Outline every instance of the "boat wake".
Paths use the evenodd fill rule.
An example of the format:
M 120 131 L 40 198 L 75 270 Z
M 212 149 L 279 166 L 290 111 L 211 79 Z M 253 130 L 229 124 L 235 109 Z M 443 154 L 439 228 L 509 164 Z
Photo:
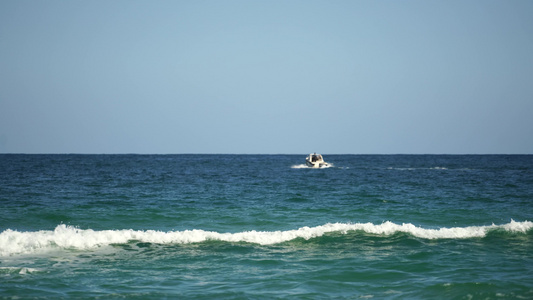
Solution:
M 133 241 L 162 244 L 186 244 L 210 241 L 241 242 L 263 245 L 269 245 L 281 243 L 301 238 L 307 240 L 323 236 L 325 234 L 335 232 L 343 234 L 355 231 L 360 231 L 370 234 L 385 236 L 401 233 L 406 233 L 419 238 L 428 239 L 460 239 L 485 237 L 489 231 L 500 230 L 511 232 L 525 233 L 533 228 L 533 221 L 516 222 L 512 219 L 510 223 L 499 225 L 442 228 L 436 229 L 428 229 L 416 226 L 410 223 L 396 224 L 388 221 L 381 224 L 365 223 L 331 223 L 314 227 L 303 227 L 295 230 L 279 231 L 257 231 L 253 230 L 234 233 L 221 233 L 196 229 L 190 230 L 165 232 L 153 230 L 140 231 L 136 230 L 105 230 L 97 231 L 89 229 L 82 229 L 62 224 L 57 226 L 54 231 L 21 232 L 8 229 L 0 233 L 0 256 L 7 256 L 53 250 L 58 248 L 67 249 L 86 250 L 114 244 L 124 244 Z
M 292 169 L 325 169 L 334 167 L 334 165 L 330 163 L 328 163 L 328 165 L 319 168 L 315 168 L 305 165 L 307 164 L 303 164 L 295 165 L 291 166 Z

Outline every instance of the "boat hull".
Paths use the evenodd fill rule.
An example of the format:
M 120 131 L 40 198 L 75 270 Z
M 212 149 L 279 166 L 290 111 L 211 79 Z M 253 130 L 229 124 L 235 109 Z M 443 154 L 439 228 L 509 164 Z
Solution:
M 318 168 L 327 167 L 328 165 L 329 164 L 324 162 L 322 163 L 317 163 L 307 162 L 306 160 L 306 165 L 309 167 L 314 168 Z
M 306 165 L 311 168 L 319 168 L 328 167 L 329 165 L 328 163 L 323 161 L 317 162 L 312 162 L 308 160 L 306 160 Z
M 328 167 L 329 165 L 328 163 L 324 161 L 322 156 L 319 154 L 313 153 L 315 154 L 311 154 L 307 157 L 306 158 L 306 164 L 308 167 L 315 168 L 319 168 Z

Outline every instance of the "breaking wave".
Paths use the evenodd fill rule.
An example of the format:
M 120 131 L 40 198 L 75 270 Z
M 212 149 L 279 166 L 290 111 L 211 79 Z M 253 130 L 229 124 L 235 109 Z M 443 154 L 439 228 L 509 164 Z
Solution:
M 23 267 L 0 267 L 0 274 L 16 274 L 23 275 L 30 274 L 38 272 L 43 272 L 39 269 Z
M 388 221 L 378 225 L 371 223 L 331 223 L 314 227 L 303 227 L 295 230 L 281 231 L 246 231 L 234 233 L 221 233 L 197 229 L 191 230 L 165 232 L 152 230 L 141 231 L 137 230 L 105 230 L 97 231 L 89 229 L 81 229 L 63 224 L 59 225 L 52 231 L 21 232 L 8 229 L 0 233 L 0 256 L 6 256 L 50 250 L 55 248 L 74 249 L 90 249 L 113 244 L 122 244 L 134 241 L 162 244 L 185 244 L 209 241 L 243 242 L 264 245 L 276 244 L 302 238 L 306 240 L 319 237 L 332 232 L 337 232 L 345 234 L 351 231 L 360 231 L 371 234 L 388 236 L 397 233 L 406 233 L 419 238 L 428 239 L 460 239 L 485 237 L 491 230 L 501 230 L 512 232 L 525 233 L 533 228 L 533 222 L 528 221 L 518 222 L 511 220 L 511 222 L 503 225 L 477 226 L 428 229 L 416 226 L 410 223 L 396 224 Z

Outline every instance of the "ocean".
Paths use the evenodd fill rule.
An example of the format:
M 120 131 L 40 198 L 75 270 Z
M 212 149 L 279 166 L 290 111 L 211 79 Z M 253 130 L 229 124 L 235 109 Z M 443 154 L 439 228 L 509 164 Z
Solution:
M 352 299 L 533 299 L 533 155 L 323 155 L 331 167 L 314 170 L 305 166 L 305 155 L 43 155 L 1 154 L 0 162 L 0 299 Z

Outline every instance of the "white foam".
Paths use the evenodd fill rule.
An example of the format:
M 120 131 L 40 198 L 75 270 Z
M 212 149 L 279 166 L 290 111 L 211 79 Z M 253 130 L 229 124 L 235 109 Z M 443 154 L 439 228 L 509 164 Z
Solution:
M 56 227 L 54 231 L 19 232 L 8 229 L 0 234 L 0 256 L 4 256 L 50 250 L 55 248 L 74 249 L 90 249 L 113 244 L 123 244 L 132 241 L 137 241 L 162 244 L 180 244 L 197 243 L 212 240 L 232 242 L 245 242 L 263 245 L 277 244 L 299 238 L 308 239 L 319 237 L 327 233 L 334 232 L 346 233 L 350 231 L 361 231 L 372 234 L 381 235 L 390 235 L 400 232 L 407 233 L 416 237 L 427 239 L 458 239 L 484 237 L 489 230 L 500 229 L 512 232 L 526 232 L 533 228 L 533 222 L 528 221 L 518 222 L 512 220 L 507 224 L 501 225 L 477 226 L 428 229 L 416 226 L 410 223 L 396 224 L 388 221 L 378 225 L 371 223 L 331 223 L 314 227 L 303 227 L 295 230 L 279 231 L 246 231 L 235 233 L 221 233 L 197 229 L 191 230 L 166 232 L 150 230 L 145 231 L 133 230 L 108 230 L 96 231 L 89 229 L 84 230 L 62 224 Z
M 397 167 L 389 167 L 386 169 L 391 170 L 408 171 L 421 170 L 449 170 L 447 169 L 449 168 L 436 166 L 437 167 L 422 168 L 404 167 L 405 168 Z
M 23 267 L 0 267 L 0 273 L 17 274 L 23 275 L 28 274 L 34 273 L 36 272 L 40 272 L 40 270 L 39 269 Z
M 307 166 L 306 164 L 302 164 L 296 165 L 291 166 L 292 169 L 324 169 L 333 167 L 335 166 L 331 163 L 328 163 L 328 164 L 324 166 L 319 168 L 315 168 Z
M 296 169 L 301 169 L 310 168 L 305 164 L 298 164 L 300 165 L 295 165 L 291 166 L 291 168 Z

